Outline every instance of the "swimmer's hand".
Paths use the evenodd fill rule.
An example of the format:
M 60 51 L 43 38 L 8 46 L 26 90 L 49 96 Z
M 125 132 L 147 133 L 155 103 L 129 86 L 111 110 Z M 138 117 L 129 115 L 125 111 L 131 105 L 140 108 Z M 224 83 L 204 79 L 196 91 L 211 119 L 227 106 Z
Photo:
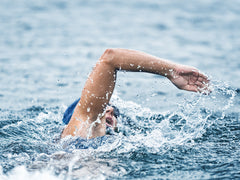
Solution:
M 180 89 L 189 91 L 198 92 L 205 94 L 209 94 L 211 91 L 209 87 L 209 81 L 208 77 L 201 73 L 195 68 L 189 66 L 181 65 L 177 65 L 171 73 L 169 74 L 172 74 L 168 77 L 173 84 Z

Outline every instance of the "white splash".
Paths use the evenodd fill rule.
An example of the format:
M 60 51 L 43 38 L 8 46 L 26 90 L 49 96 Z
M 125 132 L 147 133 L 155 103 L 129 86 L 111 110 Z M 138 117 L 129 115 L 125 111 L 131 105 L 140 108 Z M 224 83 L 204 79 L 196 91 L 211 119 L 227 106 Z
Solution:
M 3 174 L 2 169 L 2 167 L 0 167 L 0 179 L 3 180 L 33 180 L 31 179 L 38 180 L 56 180 L 63 179 L 63 178 L 55 176 L 53 173 L 53 172 L 47 170 L 31 172 L 27 171 L 26 167 L 22 166 L 19 166 L 15 168 L 7 174 Z

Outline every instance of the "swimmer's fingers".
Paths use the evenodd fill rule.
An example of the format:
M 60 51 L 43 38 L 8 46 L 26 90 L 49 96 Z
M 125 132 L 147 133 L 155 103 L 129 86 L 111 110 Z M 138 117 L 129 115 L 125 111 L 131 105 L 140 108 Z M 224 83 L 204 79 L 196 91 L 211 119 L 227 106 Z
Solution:
M 202 88 L 208 85 L 209 82 L 210 81 L 204 78 L 199 76 L 194 83 L 193 81 L 192 84 L 194 84 L 200 87 L 201 88 Z
M 173 75 L 170 79 L 174 85 L 178 87 L 180 89 L 189 91 L 198 92 L 202 93 L 207 94 L 211 92 L 209 89 L 209 81 L 208 77 L 195 68 L 194 67 L 186 66 L 179 65 L 178 67 L 173 74 Z
M 207 78 L 209 77 L 199 72 L 199 76 L 198 80 L 203 82 L 205 84 L 209 84 L 210 80 L 211 79 Z
M 184 88 L 183 89 L 190 91 L 203 93 L 204 94 L 209 94 L 211 91 L 209 87 L 209 83 L 210 81 L 207 76 L 199 72 L 198 70 L 194 69 L 190 71 L 188 75 L 188 82 Z
M 187 85 L 183 88 L 181 89 L 189 91 L 198 92 L 206 95 L 211 93 L 211 91 L 208 85 L 197 82 L 194 84 L 189 84 Z
M 206 95 L 211 93 L 211 89 L 209 88 L 209 84 L 200 83 L 196 83 L 195 86 L 196 92 L 198 92 Z
M 181 88 L 181 89 L 194 92 L 199 92 L 199 88 L 198 85 L 192 84 L 194 85 L 187 85 L 183 88 Z
M 209 87 L 210 82 L 209 78 L 205 75 L 199 72 L 198 73 L 198 77 L 195 83 L 194 83 L 196 86 L 198 90 L 196 91 L 204 94 L 208 94 L 211 93 L 210 85 Z
M 205 95 L 209 95 L 212 91 L 209 86 L 209 84 L 201 87 L 198 87 L 198 92 L 199 92 Z

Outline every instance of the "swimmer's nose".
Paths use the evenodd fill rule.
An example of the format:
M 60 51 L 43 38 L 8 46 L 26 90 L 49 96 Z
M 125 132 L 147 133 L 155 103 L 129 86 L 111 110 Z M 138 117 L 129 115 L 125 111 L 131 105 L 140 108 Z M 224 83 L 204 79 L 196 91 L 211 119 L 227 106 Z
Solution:
M 106 114 L 111 115 L 109 116 L 114 116 L 114 109 L 113 108 L 109 108 L 106 112 Z

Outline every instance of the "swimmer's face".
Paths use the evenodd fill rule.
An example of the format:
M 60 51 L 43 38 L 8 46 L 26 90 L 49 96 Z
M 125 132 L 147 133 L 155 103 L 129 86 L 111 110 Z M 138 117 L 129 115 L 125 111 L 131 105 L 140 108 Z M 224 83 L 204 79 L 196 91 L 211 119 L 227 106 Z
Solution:
M 108 107 L 106 108 L 104 117 L 106 121 L 106 126 L 110 127 L 114 129 L 117 127 L 117 119 L 114 115 L 114 108 L 110 106 L 106 106 Z

